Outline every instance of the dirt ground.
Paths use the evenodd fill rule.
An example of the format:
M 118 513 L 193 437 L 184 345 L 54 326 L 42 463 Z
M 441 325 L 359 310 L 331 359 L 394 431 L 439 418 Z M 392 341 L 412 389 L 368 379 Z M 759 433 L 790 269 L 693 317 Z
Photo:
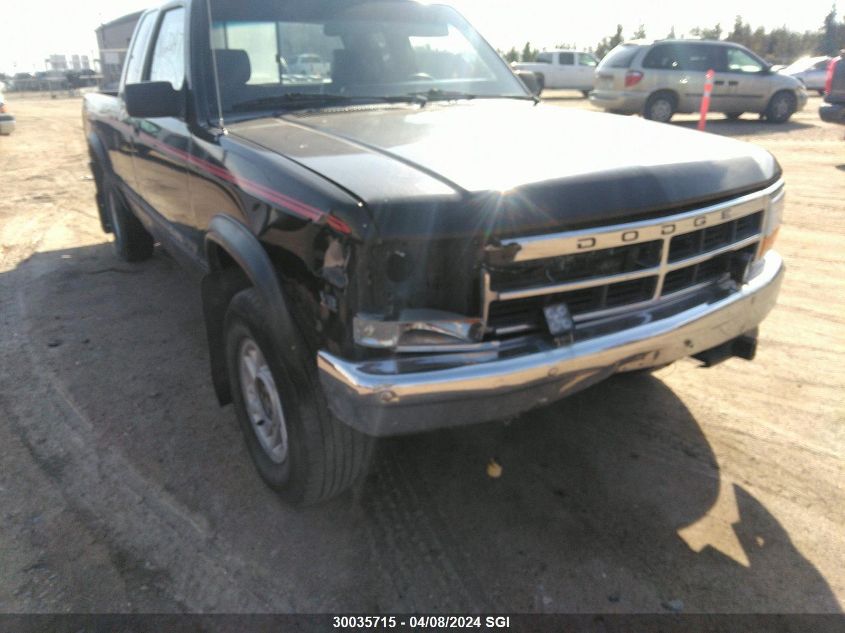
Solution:
M 845 232 L 845 130 L 819 122 L 817 97 L 787 126 L 713 116 L 708 130 L 757 143 L 772 151 L 784 167 L 789 190 L 788 210 L 778 246 L 790 268 L 779 305 L 764 326 L 757 362 L 734 360 L 708 371 L 685 361 L 649 377 L 619 377 L 510 424 L 491 424 L 381 442 L 365 484 L 336 501 L 304 511 L 289 509 L 263 486 L 248 460 L 231 410 L 217 408 L 210 383 L 198 285 L 162 252 L 143 265 L 119 264 L 98 225 L 81 126 L 79 99 L 13 101 L 19 130 L 0 145 L 0 612 L 403 612 L 412 611 L 806 613 L 840 613 L 845 595 Z M 504 467 L 502 479 L 488 479 L 484 467 L 494 455 Z M 589 107 L 584 100 L 550 94 L 560 107 Z

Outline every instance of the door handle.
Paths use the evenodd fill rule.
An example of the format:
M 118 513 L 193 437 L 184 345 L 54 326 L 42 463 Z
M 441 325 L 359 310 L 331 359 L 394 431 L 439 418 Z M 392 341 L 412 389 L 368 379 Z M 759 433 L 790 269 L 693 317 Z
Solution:
M 729 81 L 728 85 L 731 86 L 738 86 L 739 84 L 739 82 L 737 81 Z
M 722 80 L 718 80 L 714 82 L 714 85 L 718 86 L 722 86 L 726 83 Z

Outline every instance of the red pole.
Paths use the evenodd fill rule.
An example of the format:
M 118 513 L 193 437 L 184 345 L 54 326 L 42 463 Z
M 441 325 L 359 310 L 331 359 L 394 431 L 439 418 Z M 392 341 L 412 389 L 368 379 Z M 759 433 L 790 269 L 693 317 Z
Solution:
M 709 110 L 714 81 L 715 71 L 711 69 L 706 72 L 706 77 L 703 96 L 701 104 L 700 118 L 698 128 L 699 131 L 704 131 L 706 126 L 706 117 Z

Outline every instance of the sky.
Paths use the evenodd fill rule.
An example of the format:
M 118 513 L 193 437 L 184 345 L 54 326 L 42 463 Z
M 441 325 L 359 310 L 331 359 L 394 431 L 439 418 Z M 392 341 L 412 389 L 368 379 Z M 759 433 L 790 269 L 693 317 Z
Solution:
M 594 46 L 602 38 L 613 33 L 618 22 L 629 37 L 641 23 L 650 37 L 664 37 L 673 26 L 679 36 L 696 26 L 712 26 L 719 22 L 729 32 L 738 13 L 755 27 L 761 25 L 769 29 L 784 25 L 798 31 L 819 29 L 832 4 L 832 0 L 744 0 L 683 0 L 679 2 L 661 1 L 602 0 L 588 3 L 577 3 L 560 0 L 444 0 L 460 10 L 495 47 L 506 50 L 513 46 L 522 47 L 526 41 L 541 49 L 564 43 L 584 47 Z M 154 5 L 156 0 L 6 0 L 3 9 L 3 18 L 0 22 L 0 71 L 10 73 L 43 70 L 45 58 L 52 54 L 79 54 L 97 58 L 94 30 L 100 24 L 134 11 Z

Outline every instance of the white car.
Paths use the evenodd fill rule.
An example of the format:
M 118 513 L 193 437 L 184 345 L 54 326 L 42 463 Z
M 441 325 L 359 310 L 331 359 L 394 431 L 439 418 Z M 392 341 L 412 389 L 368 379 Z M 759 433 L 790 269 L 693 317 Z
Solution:
M 323 60 L 322 57 L 316 54 L 302 54 L 297 56 L 293 64 L 291 64 L 289 69 L 291 74 L 298 75 L 321 77 L 328 76 L 330 73 L 331 64 Z
M 825 84 L 828 66 L 832 58 L 827 56 L 821 56 L 817 57 L 806 57 L 798 60 L 777 72 L 794 77 L 803 83 L 808 90 L 816 91 L 820 94 L 824 94 Z
M 596 57 L 591 53 L 572 50 L 556 50 L 540 52 L 535 62 L 512 63 L 513 69 L 519 71 L 529 71 L 534 73 L 538 79 L 540 91 L 544 89 L 563 89 L 580 90 L 586 97 L 593 88 L 595 70 L 598 64 Z
M 0 135 L 8 135 L 12 133 L 16 126 L 16 122 L 15 117 L 8 112 L 4 96 L 0 92 Z

